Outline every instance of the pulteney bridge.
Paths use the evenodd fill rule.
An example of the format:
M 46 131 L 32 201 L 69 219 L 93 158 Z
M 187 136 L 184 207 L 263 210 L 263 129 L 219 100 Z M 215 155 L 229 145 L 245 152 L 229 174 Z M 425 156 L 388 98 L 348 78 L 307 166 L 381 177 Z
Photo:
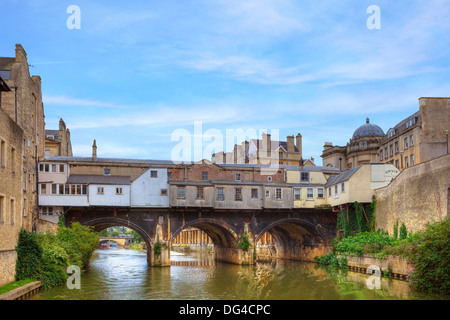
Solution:
M 224 210 L 209 208 L 163 208 L 101 207 L 91 207 L 73 207 L 66 211 L 66 224 L 77 221 L 84 225 L 92 226 L 96 232 L 112 226 L 124 226 L 132 229 L 142 236 L 148 248 L 148 263 L 153 266 L 170 266 L 170 250 L 172 241 L 186 228 L 195 227 L 205 232 L 212 240 L 214 244 L 215 259 L 238 264 L 253 264 L 256 260 L 255 246 L 261 236 L 268 232 L 275 238 L 276 258 L 310 261 L 316 256 L 324 255 L 330 249 L 331 241 L 336 233 L 336 214 L 330 210 L 305 208 L 249 210 Z M 239 245 L 240 239 L 243 234 L 248 234 L 248 239 L 251 245 L 249 250 L 244 252 Z M 158 242 L 161 249 L 159 254 L 155 254 L 155 246 Z

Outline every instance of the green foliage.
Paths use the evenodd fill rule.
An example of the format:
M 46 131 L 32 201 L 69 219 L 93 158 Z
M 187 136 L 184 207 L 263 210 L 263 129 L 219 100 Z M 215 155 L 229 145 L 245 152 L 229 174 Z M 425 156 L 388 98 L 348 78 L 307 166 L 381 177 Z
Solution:
M 251 243 L 250 243 L 248 234 L 245 231 L 244 233 L 240 235 L 240 239 L 238 243 L 239 248 L 243 250 L 245 252 L 247 252 L 251 246 Z
M 394 226 L 393 232 L 393 236 L 396 240 L 398 237 L 398 219 L 396 223 Z
M 21 280 L 9 283 L 1 287 L 0 288 L 0 295 L 1 295 L 10 291 L 18 288 L 32 282 L 37 281 L 34 279 L 25 279 Z
M 154 245 L 153 251 L 154 249 L 154 253 L 156 256 L 160 256 L 161 252 L 162 245 L 161 242 L 156 242 Z
M 319 258 L 318 256 L 314 257 L 314 261 L 317 263 L 331 266 L 338 267 L 339 267 L 339 261 L 337 257 L 334 253 L 331 252 L 326 255 Z
M 77 222 L 71 224 L 71 228 L 63 227 L 58 228 L 57 239 L 59 246 L 65 249 L 69 257 L 69 261 L 71 265 L 76 265 L 82 268 L 86 267 L 94 251 L 98 247 L 99 241 L 98 236 L 93 231 L 91 227 L 84 226 Z
M 376 199 L 374 199 L 371 204 L 363 209 L 362 204 L 355 202 L 353 206 L 348 208 L 348 218 L 347 215 L 347 208 L 343 210 L 338 214 L 337 221 L 337 229 L 343 231 L 343 238 L 347 237 L 352 236 L 360 232 L 367 232 L 373 230 L 374 222 L 374 216 L 376 205 Z
M 42 284 L 45 289 L 62 284 L 67 279 L 66 268 L 70 265 L 69 261 L 69 257 L 66 251 L 60 246 L 59 246 L 57 237 L 53 234 L 47 233 L 47 234 L 39 236 L 40 242 L 43 249 L 41 269 L 40 272 L 41 272 L 40 276 Z
M 38 278 L 39 274 L 39 268 L 41 263 L 42 255 L 42 248 L 35 233 L 28 232 L 22 229 L 19 234 L 18 244 L 16 247 L 17 254 L 16 271 L 16 280 L 21 280 L 31 278 Z
M 403 222 L 400 228 L 400 240 L 403 240 L 407 238 L 407 231 L 406 227 L 404 223 Z
M 16 268 L 16 279 L 19 280 L 29 278 L 40 279 L 44 288 L 47 288 L 61 284 L 67 279 L 66 271 L 68 266 L 72 265 L 76 265 L 83 269 L 86 266 L 93 252 L 98 247 L 98 238 L 91 228 L 83 226 L 78 223 L 73 223 L 71 228 L 64 227 L 64 220 L 60 219 L 58 226 L 58 230 L 56 235 L 49 233 L 40 235 L 22 230 L 19 235 L 18 245 L 16 248 L 18 254 Z
M 450 217 L 447 217 L 439 223 L 433 223 L 428 225 L 427 229 L 420 233 L 413 239 L 408 249 L 407 256 L 409 261 L 414 267 L 411 272 L 410 277 L 410 286 L 421 291 L 426 291 L 431 293 L 450 294 Z
M 321 257 L 314 257 L 314 261 L 319 264 L 326 265 L 332 267 L 339 267 L 343 269 L 348 269 L 347 260 L 345 256 L 339 258 L 332 252 L 331 252 L 326 255 Z
M 384 234 L 380 232 L 362 232 L 352 236 L 342 239 L 342 241 L 337 244 L 335 250 L 339 253 L 344 253 L 360 255 L 367 254 L 372 254 L 381 252 L 385 246 L 391 246 L 397 244 L 397 239 Z

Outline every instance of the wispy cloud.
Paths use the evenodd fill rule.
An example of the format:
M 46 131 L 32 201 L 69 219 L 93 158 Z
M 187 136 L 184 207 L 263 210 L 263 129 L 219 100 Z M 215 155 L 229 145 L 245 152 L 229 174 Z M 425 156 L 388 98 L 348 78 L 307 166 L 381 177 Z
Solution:
M 104 102 L 96 100 L 79 98 L 75 98 L 59 95 L 55 96 L 49 95 L 44 95 L 43 100 L 44 104 L 48 105 L 67 106 L 89 107 L 110 108 L 127 108 L 124 106 L 120 106 L 112 103 Z

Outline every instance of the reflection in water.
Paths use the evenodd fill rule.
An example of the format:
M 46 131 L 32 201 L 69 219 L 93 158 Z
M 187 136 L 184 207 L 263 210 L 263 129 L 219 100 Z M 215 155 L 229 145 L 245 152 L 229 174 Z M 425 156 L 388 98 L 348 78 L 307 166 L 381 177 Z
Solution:
M 59 300 L 120 300 L 163 299 L 195 299 L 262 300 L 266 299 L 281 300 L 314 299 L 318 300 L 355 299 L 425 299 L 431 296 L 410 294 L 407 281 L 381 279 L 381 289 L 370 290 L 365 286 L 368 275 L 337 270 L 326 270 L 313 263 L 278 261 L 270 263 L 259 263 L 253 266 L 241 266 L 214 261 L 212 254 L 194 253 L 187 255 L 171 252 L 172 267 L 148 267 L 146 253 L 124 249 L 96 250 L 91 260 L 89 270 L 82 275 L 80 290 L 69 290 L 65 285 L 41 292 L 30 299 Z

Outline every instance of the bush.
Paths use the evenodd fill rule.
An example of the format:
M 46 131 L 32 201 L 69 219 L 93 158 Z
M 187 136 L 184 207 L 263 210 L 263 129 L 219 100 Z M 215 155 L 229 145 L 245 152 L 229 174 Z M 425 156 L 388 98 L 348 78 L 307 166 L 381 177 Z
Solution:
M 380 232 L 362 232 L 352 236 L 345 238 L 340 242 L 336 246 L 336 252 L 340 253 L 344 253 L 360 255 L 378 253 L 382 251 L 385 246 L 391 246 L 397 244 L 397 240 L 391 237 Z
M 66 269 L 70 265 L 69 261 L 69 257 L 67 253 L 63 248 L 58 245 L 56 236 L 51 234 L 40 235 L 40 240 L 43 250 L 41 272 L 41 279 L 43 287 L 47 288 L 59 285 L 64 283 L 67 278 Z
M 36 235 L 36 234 L 28 232 L 22 229 L 19 234 L 18 244 L 16 247 L 17 254 L 16 271 L 16 280 L 21 280 L 31 278 L 39 278 L 40 268 L 42 257 L 42 248 Z
M 410 275 L 410 286 L 416 289 L 433 293 L 450 294 L 450 216 L 439 222 L 428 225 L 427 229 L 422 232 L 414 238 L 408 251 L 407 256 L 409 261 L 414 267 Z
M 78 223 L 73 223 L 71 228 L 64 227 L 63 223 L 59 223 L 58 231 L 56 235 L 50 233 L 39 235 L 34 233 L 21 230 L 17 247 L 16 280 L 31 278 L 40 279 L 44 288 L 48 288 L 54 286 L 62 284 L 67 278 L 66 270 L 69 265 L 76 265 L 83 269 L 87 265 L 92 254 L 99 244 L 98 236 L 92 232 L 91 228 L 83 226 Z
M 240 239 L 238 243 L 239 248 L 243 250 L 245 252 L 247 252 L 251 246 L 251 245 L 248 234 L 245 232 L 244 234 L 240 235 Z
M 71 228 L 59 226 L 57 234 L 57 241 L 58 245 L 65 249 L 69 257 L 69 261 L 70 265 L 76 265 L 83 269 L 86 267 L 94 251 L 98 247 L 99 241 L 98 236 L 93 232 L 92 228 L 84 226 L 77 222 L 71 224 Z
M 337 267 L 339 267 L 339 261 L 336 255 L 331 252 L 326 255 L 319 258 L 318 256 L 314 257 L 314 262 L 322 264 Z

